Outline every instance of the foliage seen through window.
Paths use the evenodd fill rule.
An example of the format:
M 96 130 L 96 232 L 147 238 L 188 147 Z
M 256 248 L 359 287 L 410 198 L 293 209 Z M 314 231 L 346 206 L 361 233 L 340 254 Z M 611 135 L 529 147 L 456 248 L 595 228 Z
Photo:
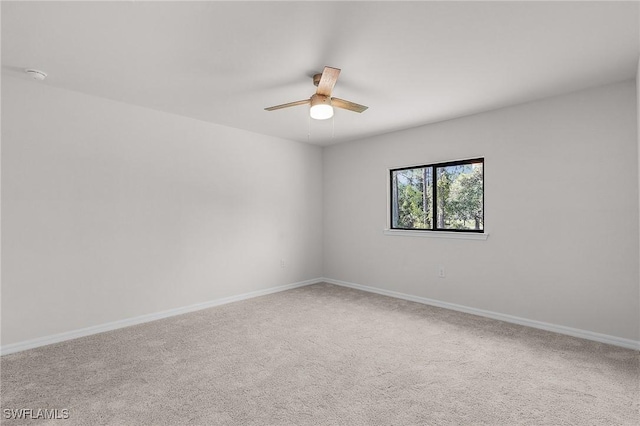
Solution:
M 392 229 L 412 229 L 421 230 L 482 232 L 484 225 L 484 158 L 391 170 L 391 207 Z

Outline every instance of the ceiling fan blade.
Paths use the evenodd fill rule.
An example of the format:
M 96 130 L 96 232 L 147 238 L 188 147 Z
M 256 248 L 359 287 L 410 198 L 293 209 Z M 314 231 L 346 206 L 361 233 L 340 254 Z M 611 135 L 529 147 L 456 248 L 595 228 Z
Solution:
M 305 99 L 307 100 L 302 100 L 288 103 L 270 107 L 266 108 L 264 110 L 271 111 L 296 106 L 310 103 L 310 99 Z
M 357 104 L 352 102 L 337 98 L 331 98 L 331 102 L 332 106 L 352 111 L 354 112 L 361 113 L 369 108 L 363 105 Z
M 317 94 L 326 96 L 330 96 L 332 90 L 335 85 L 341 70 L 339 69 L 325 66 L 316 92 Z

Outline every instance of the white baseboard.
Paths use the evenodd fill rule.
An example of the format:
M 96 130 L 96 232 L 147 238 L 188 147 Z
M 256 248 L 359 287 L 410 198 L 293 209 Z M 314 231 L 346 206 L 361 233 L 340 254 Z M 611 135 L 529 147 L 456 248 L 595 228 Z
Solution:
M 6 345 L 0 346 L 0 354 L 5 355 L 43 346 L 122 328 L 204 309 L 229 303 L 248 299 L 322 282 L 324 280 L 320 278 L 308 280 L 251 292 L 232 296 L 196 304 L 155 313 L 147 314 L 139 316 L 90 327 L 70 331 L 48 336 L 33 339 Z
M 622 347 L 631 349 L 640 350 L 640 341 L 633 340 L 564 326 L 533 320 L 465 306 L 412 295 L 338 280 L 327 278 L 322 278 L 323 282 L 365 291 L 396 298 L 471 314 L 548 331 Z
M 387 296 L 462 312 L 549 331 L 632 349 L 640 350 L 640 341 L 633 340 L 574 328 L 547 323 L 465 306 L 407 294 L 328 278 L 317 278 L 251 292 L 164 311 L 131 318 L 43 337 L 5 345 L 0 347 L 0 354 L 5 355 L 60 342 L 113 330 L 221 305 L 305 286 L 323 282 L 379 294 Z

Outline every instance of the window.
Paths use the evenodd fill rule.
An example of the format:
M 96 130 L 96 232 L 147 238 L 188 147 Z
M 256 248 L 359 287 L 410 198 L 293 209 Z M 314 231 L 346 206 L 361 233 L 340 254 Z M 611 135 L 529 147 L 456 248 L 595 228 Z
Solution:
M 390 170 L 391 188 L 391 229 L 438 231 L 483 232 L 484 226 L 484 158 L 475 159 L 395 169 Z

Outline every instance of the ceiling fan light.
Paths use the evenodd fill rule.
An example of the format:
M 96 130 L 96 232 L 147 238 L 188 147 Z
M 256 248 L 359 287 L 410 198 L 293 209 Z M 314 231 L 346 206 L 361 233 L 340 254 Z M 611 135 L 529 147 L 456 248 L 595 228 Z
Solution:
M 317 106 L 312 106 L 310 110 L 310 114 L 311 118 L 318 120 L 330 119 L 333 115 L 333 108 L 329 105 L 315 105 Z
M 318 120 L 322 120 L 331 118 L 334 113 L 330 98 L 326 96 L 316 94 L 311 97 L 311 101 L 310 114 L 311 118 Z

